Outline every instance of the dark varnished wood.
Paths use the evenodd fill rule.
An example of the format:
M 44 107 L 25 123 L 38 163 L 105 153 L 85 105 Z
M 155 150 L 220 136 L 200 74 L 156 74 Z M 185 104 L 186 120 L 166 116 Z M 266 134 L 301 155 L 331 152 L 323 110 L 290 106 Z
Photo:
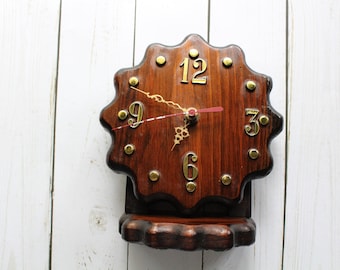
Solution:
M 133 214 L 161 215 L 187 217 L 217 217 L 215 216 L 223 217 L 251 217 L 251 183 L 247 184 L 244 191 L 244 195 L 242 201 L 229 204 L 224 203 L 219 200 L 215 201 L 211 200 L 203 201 L 194 208 L 188 209 L 183 208 L 180 204 L 176 204 L 172 201 L 166 200 L 166 198 L 155 201 L 147 202 L 141 199 L 136 198 L 133 188 L 133 184 L 131 179 L 127 178 L 125 212 Z
M 114 80 L 117 96 L 101 113 L 101 122 L 112 134 L 112 145 L 107 157 L 108 165 L 114 170 L 128 175 L 126 203 L 126 213 L 131 215 L 123 215 L 121 223 L 121 231 L 123 239 L 133 242 L 141 242 L 152 247 L 165 248 L 176 248 L 189 250 L 203 248 L 219 250 L 242 244 L 252 244 L 255 234 L 255 226 L 250 218 L 250 185 L 245 185 L 252 179 L 268 174 L 272 167 L 272 159 L 269 149 L 270 140 L 282 130 L 282 117 L 274 111 L 269 102 L 269 95 L 272 85 L 270 77 L 254 72 L 247 66 L 242 50 L 235 45 L 219 48 L 207 44 L 200 36 L 190 35 L 179 46 L 169 47 L 158 44 L 150 45 L 141 64 L 135 67 L 121 70 L 116 73 Z M 137 101 L 144 103 L 143 119 L 177 113 L 177 109 L 155 101 L 130 88 L 129 81 L 130 77 L 137 77 L 139 81 L 138 88 L 151 94 L 159 94 L 166 100 L 175 102 L 186 108 L 193 107 L 198 109 L 222 106 L 223 112 L 201 113 L 196 124 L 188 127 L 190 135 L 172 149 L 176 126 L 183 126 L 183 115 L 144 123 L 135 128 L 128 127 L 112 131 L 116 127 L 126 125 L 128 120 L 119 120 L 117 115 L 120 110 L 127 109 L 132 102 Z M 191 240 L 196 243 L 192 247 L 185 241 L 176 244 L 171 241 L 181 241 L 183 232 L 194 226 L 188 221 L 192 218 L 203 223 L 197 227 L 209 238 L 211 226 L 217 219 L 202 219 L 207 216 L 225 220 L 223 230 L 229 231 L 229 237 L 214 235 L 214 239 L 220 238 L 226 244 L 204 244 L 194 237 L 202 238 L 202 234 L 195 234 Z M 184 58 L 189 57 L 189 51 L 194 48 L 198 50 L 200 58 L 206 61 L 207 69 L 202 76 L 206 76 L 208 82 L 204 85 L 188 83 L 181 83 L 183 70 L 180 66 Z M 182 168 L 184 156 L 191 151 L 197 153 L 198 159 L 194 164 L 198 169 L 198 176 L 195 180 L 196 190 L 190 194 L 184 186 L 188 182 L 184 177 Z M 248 136 L 243 127 L 250 123 L 251 116 L 245 114 L 245 109 L 258 109 L 260 115 L 267 115 L 270 123 L 260 126 L 260 132 L 255 136 Z M 160 179 L 154 183 L 147 178 L 150 170 L 159 170 Z M 256 160 L 249 159 L 248 152 L 250 148 L 258 148 L 260 155 Z M 221 183 L 220 176 L 227 173 L 232 176 L 231 184 L 226 186 Z M 131 155 L 126 155 L 123 149 L 126 144 L 134 144 L 136 151 Z M 165 56 L 167 63 L 163 66 L 158 66 L 155 60 L 160 55 Z M 243 228 L 244 220 L 251 231 L 246 235 L 233 228 Z M 232 67 L 224 67 L 222 61 L 224 57 L 230 57 L 233 61 Z M 247 91 L 246 84 L 250 80 L 256 82 L 256 90 Z M 146 240 L 150 227 L 156 233 L 152 241 Z M 196 70 L 191 68 L 188 73 L 190 79 Z M 177 217 L 181 220 L 171 218 L 170 224 L 167 216 Z M 222 225 L 217 225 L 216 230 L 220 230 Z M 164 239 L 171 237 L 170 243 Z M 231 221 L 237 220 L 238 226 Z M 165 228 L 169 233 L 163 234 Z M 134 240 L 137 234 L 139 239 Z
M 123 215 L 120 220 L 120 232 L 123 238 L 130 242 L 141 243 L 154 248 L 164 249 L 169 248 L 185 250 L 190 250 L 209 249 L 219 251 L 231 249 L 233 246 L 249 245 L 255 242 L 255 224 L 252 219 L 242 218 L 203 218 L 185 218 L 157 216 L 133 215 Z

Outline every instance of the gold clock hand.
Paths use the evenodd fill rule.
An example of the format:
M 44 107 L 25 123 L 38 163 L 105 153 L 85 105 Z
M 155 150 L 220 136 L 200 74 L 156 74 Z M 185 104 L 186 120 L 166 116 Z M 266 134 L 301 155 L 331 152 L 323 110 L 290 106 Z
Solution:
M 158 94 L 154 94 L 152 95 L 148 92 L 144 91 L 133 86 L 130 86 L 130 88 L 134 90 L 143 94 L 149 98 L 157 102 L 166 104 L 167 105 L 172 108 L 181 110 L 184 112 L 188 111 L 187 110 L 179 105 L 179 104 L 172 101 L 165 100 L 162 96 Z
M 171 149 L 172 152 L 174 148 L 177 144 L 179 144 L 185 138 L 190 136 L 189 132 L 187 127 L 189 126 L 189 122 L 185 119 L 184 122 L 185 122 L 183 126 L 175 127 L 175 134 L 174 143 Z

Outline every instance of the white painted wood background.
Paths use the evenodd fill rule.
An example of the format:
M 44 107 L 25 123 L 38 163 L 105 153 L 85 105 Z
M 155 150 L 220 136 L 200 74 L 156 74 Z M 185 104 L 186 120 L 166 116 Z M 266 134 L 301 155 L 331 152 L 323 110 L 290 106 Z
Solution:
M 119 269 L 186 269 L 267 269 L 340 269 L 340 139 L 340 1 L 332 0 L 242 0 L 234 1 L 212 0 L 121 0 L 0 0 L 0 237 L 0 270 L 29 269 Z M 285 130 L 272 141 L 271 147 L 274 158 L 274 169 L 268 177 L 253 182 L 253 218 L 257 225 L 256 243 L 252 246 L 236 248 L 228 252 L 155 250 L 143 246 L 124 243 L 118 232 L 118 220 L 124 209 L 125 177 L 112 172 L 105 164 L 105 158 L 111 139 L 99 123 L 99 112 L 114 97 L 113 76 L 120 67 L 129 67 L 140 62 L 148 44 L 158 42 L 168 45 L 179 44 L 189 33 L 198 33 L 216 47 L 233 43 L 243 47 L 250 68 L 273 77 L 274 86 L 270 97 L 273 107 L 285 116 Z

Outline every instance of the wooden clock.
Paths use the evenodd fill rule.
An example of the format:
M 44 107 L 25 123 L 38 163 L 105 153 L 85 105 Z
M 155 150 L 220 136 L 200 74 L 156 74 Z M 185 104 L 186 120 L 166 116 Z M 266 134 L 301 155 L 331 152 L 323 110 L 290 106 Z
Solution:
M 255 223 L 250 217 L 251 189 L 250 180 L 267 175 L 271 170 L 273 163 L 269 148 L 270 140 L 282 130 L 282 118 L 269 104 L 269 93 L 273 85 L 270 77 L 254 72 L 246 65 L 244 54 L 240 48 L 233 45 L 221 48 L 211 46 L 198 35 L 190 35 L 179 45 L 172 47 L 155 44 L 149 46 L 141 64 L 135 67 L 120 70 L 115 74 L 114 81 L 117 96 L 101 113 L 101 123 L 112 134 L 112 146 L 108 153 L 107 160 L 109 166 L 116 172 L 127 175 L 126 203 L 125 212 L 120 220 L 120 232 L 123 238 L 130 242 L 142 243 L 155 248 L 171 248 L 187 250 L 205 249 L 224 250 L 237 246 L 252 244 L 255 240 Z

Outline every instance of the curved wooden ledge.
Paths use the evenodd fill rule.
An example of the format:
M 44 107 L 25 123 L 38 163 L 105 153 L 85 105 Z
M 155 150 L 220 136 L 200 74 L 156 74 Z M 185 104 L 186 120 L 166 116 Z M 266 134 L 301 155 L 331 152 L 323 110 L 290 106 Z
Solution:
M 128 214 L 124 214 L 120 220 L 120 232 L 123 239 L 129 242 L 141 243 L 153 248 L 164 249 L 168 248 L 194 251 L 192 250 L 208 249 L 218 251 L 227 250 L 237 246 L 251 245 L 255 240 L 255 235 L 256 227 L 254 221 L 250 218 L 234 218 L 226 217 L 216 218 L 212 217 L 196 218 L 187 218 L 156 216 L 151 216 Z

